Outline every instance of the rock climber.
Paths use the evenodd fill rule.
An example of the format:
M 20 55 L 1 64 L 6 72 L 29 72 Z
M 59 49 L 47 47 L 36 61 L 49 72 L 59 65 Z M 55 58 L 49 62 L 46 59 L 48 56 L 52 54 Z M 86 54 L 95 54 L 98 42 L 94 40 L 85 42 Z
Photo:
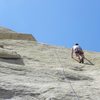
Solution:
M 78 43 L 76 43 L 72 48 L 71 56 L 73 59 L 73 53 L 75 53 L 75 54 L 78 59 L 79 63 L 84 63 L 84 57 L 85 59 L 84 54 L 84 53 L 82 49 Z

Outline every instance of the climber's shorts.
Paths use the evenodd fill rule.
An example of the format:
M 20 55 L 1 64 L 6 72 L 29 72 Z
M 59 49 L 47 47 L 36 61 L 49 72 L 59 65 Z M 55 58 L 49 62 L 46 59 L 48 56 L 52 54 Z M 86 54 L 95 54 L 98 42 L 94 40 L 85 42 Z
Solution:
M 84 54 L 83 51 L 76 51 L 75 54 L 83 55 Z

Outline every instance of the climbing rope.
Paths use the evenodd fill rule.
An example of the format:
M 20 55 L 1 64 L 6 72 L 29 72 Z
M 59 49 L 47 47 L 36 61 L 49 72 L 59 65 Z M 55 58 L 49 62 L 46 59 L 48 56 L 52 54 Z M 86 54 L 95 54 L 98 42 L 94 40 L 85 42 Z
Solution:
M 60 59 L 60 57 L 55 49 L 55 53 L 57 57 L 59 64 L 63 70 L 63 74 L 65 78 L 68 82 L 69 83 L 72 90 L 75 95 L 75 96 L 77 99 L 78 100 L 79 100 L 79 97 L 74 89 L 72 84 L 70 80 L 68 79 L 67 79 L 64 69 L 62 65 L 62 63 Z

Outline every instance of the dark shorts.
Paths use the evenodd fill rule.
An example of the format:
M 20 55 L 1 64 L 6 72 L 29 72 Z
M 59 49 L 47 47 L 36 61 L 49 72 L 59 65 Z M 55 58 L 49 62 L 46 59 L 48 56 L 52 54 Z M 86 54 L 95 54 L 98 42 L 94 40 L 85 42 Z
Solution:
M 82 52 L 84 51 L 77 51 L 74 53 L 81 55 L 85 54 Z

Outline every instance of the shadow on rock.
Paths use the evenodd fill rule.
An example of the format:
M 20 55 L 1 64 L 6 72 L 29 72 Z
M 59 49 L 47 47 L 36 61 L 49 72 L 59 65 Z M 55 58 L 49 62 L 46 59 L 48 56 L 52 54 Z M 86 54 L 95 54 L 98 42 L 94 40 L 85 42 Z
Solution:
M 85 60 L 88 62 L 83 64 L 90 65 L 94 65 L 89 59 L 85 58 Z
M 85 58 L 85 59 L 87 62 L 81 64 L 91 65 L 94 65 L 89 59 Z M 75 61 L 79 62 L 77 59 L 73 58 Z
M 63 71 L 63 77 L 61 77 L 61 72 L 59 78 L 62 80 L 68 79 L 69 80 L 78 81 L 82 80 L 80 81 L 85 80 L 92 81 L 94 79 L 88 76 L 86 76 L 82 74 L 72 72 L 68 72 L 67 70 L 67 72 Z
M 1 57 L 0 62 L 4 62 L 12 64 L 25 65 L 22 58 L 18 59 L 8 58 L 2 58 Z
M 0 88 L 0 98 L 5 99 L 11 99 L 14 95 L 15 93 L 13 91 L 9 90 L 7 90 Z

